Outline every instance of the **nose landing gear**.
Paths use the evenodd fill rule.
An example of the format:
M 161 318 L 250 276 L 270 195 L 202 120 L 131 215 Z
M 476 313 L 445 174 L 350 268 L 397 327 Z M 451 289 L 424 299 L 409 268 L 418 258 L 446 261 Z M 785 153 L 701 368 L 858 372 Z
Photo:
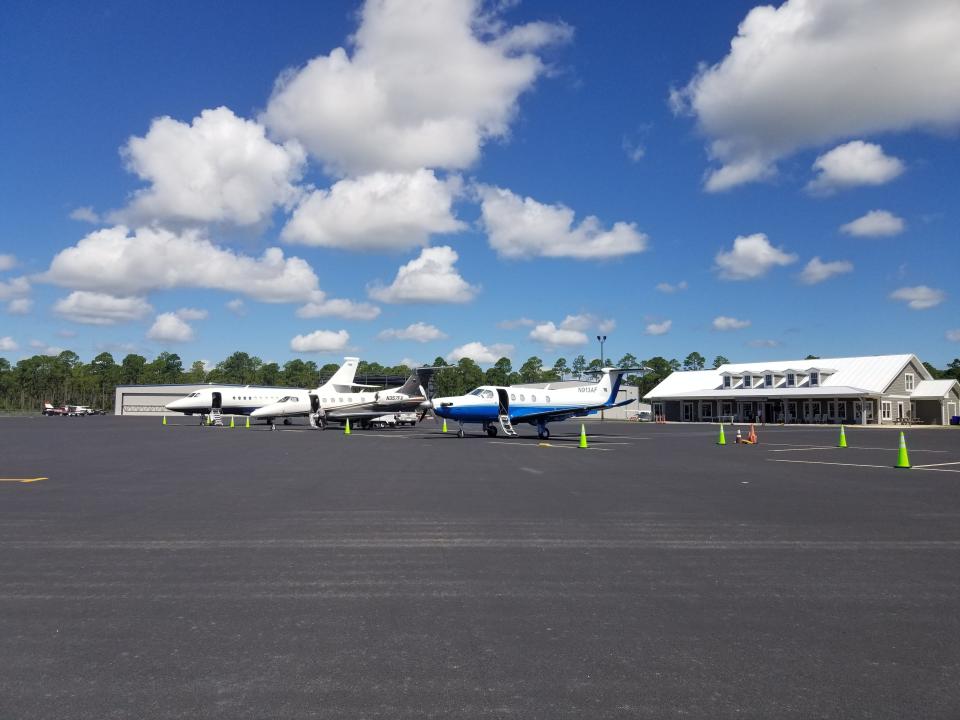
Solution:
M 537 429 L 538 439 L 545 440 L 549 439 L 550 435 L 549 429 L 545 423 L 538 423 Z

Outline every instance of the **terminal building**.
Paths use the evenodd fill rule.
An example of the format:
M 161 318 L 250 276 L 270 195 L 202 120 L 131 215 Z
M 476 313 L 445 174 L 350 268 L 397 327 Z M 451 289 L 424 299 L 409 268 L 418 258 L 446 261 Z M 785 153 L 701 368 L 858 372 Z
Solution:
M 934 380 L 915 354 L 727 364 L 709 370 L 673 372 L 643 398 L 652 403 L 654 415 L 676 422 L 709 422 L 723 419 L 738 422 L 853 424 L 915 424 L 946 425 L 960 413 L 960 383 L 956 380 Z

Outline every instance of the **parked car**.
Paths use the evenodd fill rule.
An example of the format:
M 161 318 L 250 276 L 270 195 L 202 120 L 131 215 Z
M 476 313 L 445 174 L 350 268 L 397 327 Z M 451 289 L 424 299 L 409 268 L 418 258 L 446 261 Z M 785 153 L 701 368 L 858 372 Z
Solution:
M 390 414 L 380 416 L 369 421 L 370 426 L 375 428 L 392 427 L 407 425 L 416 426 L 418 419 L 417 414 L 412 412 L 402 412 Z

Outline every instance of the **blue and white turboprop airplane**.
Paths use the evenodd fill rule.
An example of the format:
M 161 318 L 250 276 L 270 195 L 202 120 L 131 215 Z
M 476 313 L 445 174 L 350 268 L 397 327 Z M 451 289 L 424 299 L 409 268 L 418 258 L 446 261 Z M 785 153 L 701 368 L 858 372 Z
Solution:
M 549 439 L 548 423 L 594 414 L 598 411 L 626 405 L 634 400 L 616 402 L 623 374 L 642 373 L 647 368 L 605 368 L 601 369 L 598 383 L 572 385 L 568 382 L 520 386 L 480 386 L 466 395 L 434 398 L 432 404 L 435 415 L 459 422 L 458 437 L 464 437 L 463 425 L 471 423 L 480 424 L 489 437 L 496 437 L 499 429 L 509 436 L 518 435 L 513 425 L 525 423 L 535 425 L 539 439 Z

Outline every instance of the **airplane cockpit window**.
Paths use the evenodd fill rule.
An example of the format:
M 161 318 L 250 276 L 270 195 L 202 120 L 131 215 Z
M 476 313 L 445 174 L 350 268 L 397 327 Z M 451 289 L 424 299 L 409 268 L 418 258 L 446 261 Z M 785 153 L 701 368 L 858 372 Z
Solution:
M 290 399 L 288 396 L 284 396 L 277 401 L 278 403 L 282 403 L 286 402 Z
M 494 398 L 494 394 L 493 391 L 489 390 L 483 390 L 481 394 L 482 397 L 486 399 L 490 399 Z
M 467 394 L 471 395 L 481 397 L 484 391 L 480 388 L 478 388 Z

